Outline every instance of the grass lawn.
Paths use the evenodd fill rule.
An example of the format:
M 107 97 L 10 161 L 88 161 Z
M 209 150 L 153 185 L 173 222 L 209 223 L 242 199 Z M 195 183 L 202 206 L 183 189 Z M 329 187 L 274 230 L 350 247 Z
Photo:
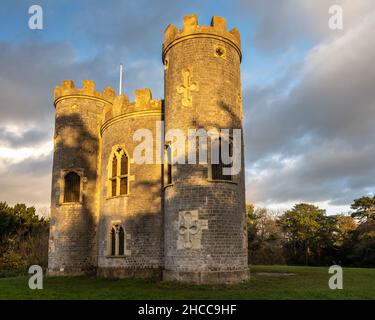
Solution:
M 179 299 L 375 299 L 375 269 L 344 268 L 343 275 L 344 290 L 330 290 L 328 286 L 329 275 L 327 267 L 264 266 L 251 266 L 251 280 L 246 283 L 235 285 L 220 285 L 202 286 L 162 282 L 158 280 L 131 279 L 109 280 L 86 277 L 44 277 L 44 290 L 29 290 L 28 285 L 28 277 L 0 278 L 0 299 L 160 299 L 164 300 Z M 269 273 L 294 273 L 297 275 L 273 275 Z

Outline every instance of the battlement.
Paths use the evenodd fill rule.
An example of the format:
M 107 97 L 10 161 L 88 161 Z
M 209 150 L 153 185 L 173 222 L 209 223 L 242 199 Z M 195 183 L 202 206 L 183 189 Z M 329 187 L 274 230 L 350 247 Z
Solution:
M 112 107 L 110 106 L 109 105 L 108 110 L 105 110 L 106 114 L 108 111 L 111 113 L 111 117 L 115 117 L 125 113 L 125 112 L 129 105 L 130 104 L 129 99 L 126 95 L 122 94 L 117 96 L 114 99 L 113 105 Z
M 134 106 L 136 110 L 140 110 L 155 109 L 161 108 L 161 100 L 153 100 L 151 91 L 148 87 L 144 89 L 137 89 L 135 92 L 135 97 Z
M 74 96 L 87 96 L 101 99 L 106 101 L 112 104 L 115 96 L 115 91 L 110 87 L 105 88 L 103 92 L 95 91 L 95 82 L 92 80 L 83 80 L 83 88 L 76 88 L 72 80 L 63 80 L 61 86 L 55 86 L 54 93 L 54 97 L 55 105 L 57 100 L 63 97 Z
M 233 45 L 236 49 L 241 57 L 241 43 L 240 34 L 237 28 L 234 28 L 227 32 L 226 19 L 218 16 L 213 16 L 211 22 L 211 26 L 198 26 L 198 18 L 196 14 L 191 14 L 193 15 L 185 16 L 183 19 L 182 29 L 178 29 L 172 24 L 168 25 L 164 33 L 163 54 L 163 61 L 166 54 L 170 47 L 178 41 L 190 38 L 193 36 L 218 37 L 223 39 Z
M 116 118 L 144 116 L 155 114 L 162 114 L 162 100 L 153 100 L 151 91 L 148 87 L 144 89 L 139 89 L 135 90 L 135 97 L 134 102 L 130 102 L 128 97 L 123 94 L 115 97 L 113 101 L 113 105 L 109 105 L 105 107 L 103 118 L 103 125 L 102 129 L 108 126 Z

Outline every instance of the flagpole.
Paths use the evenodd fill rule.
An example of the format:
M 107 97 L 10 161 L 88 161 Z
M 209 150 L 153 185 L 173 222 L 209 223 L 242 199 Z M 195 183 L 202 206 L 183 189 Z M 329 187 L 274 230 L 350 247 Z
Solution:
M 123 77 L 123 64 L 120 64 L 120 70 L 119 85 L 119 95 L 123 94 L 122 93 L 122 89 Z

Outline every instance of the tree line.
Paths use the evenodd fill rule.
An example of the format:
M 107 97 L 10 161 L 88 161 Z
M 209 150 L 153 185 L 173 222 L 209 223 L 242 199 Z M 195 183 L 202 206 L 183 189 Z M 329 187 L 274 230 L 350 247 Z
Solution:
M 14 275 L 27 272 L 28 268 L 32 265 L 36 264 L 46 268 L 48 259 L 48 249 L 49 221 L 38 216 L 34 207 L 28 207 L 24 204 L 17 204 L 12 207 L 5 202 L 0 202 L 0 277 Z
M 248 246 L 249 263 L 254 264 L 281 264 L 304 265 L 328 265 L 337 264 L 356 267 L 375 267 L 375 197 L 365 197 L 354 200 L 351 206 L 352 214 L 345 214 L 327 215 L 325 210 L 311 204 L 301 203 L 297 204 L 291 209 L 279 214 L 263 208 L 256 208 L 251 204 L 247 204 Z
M 297 204 L 291 209 L 279 214 L 263 208 L 256 208 L 251 203 L 246 206 L 248 233 L 248 252 L 250 264 L 281 264 L 304 265 L 328 265 L 337 264 L 356 267 L 375 267 L 375 196 L 356 199 L 351 206 L 353 211 L 350 215 L 346 214 L 327 215 L 325 210 L 313 205 L 304 203 Z M 0 277 L 27 272 L 30 265 L 36 264 L 46 268 L 48 259 L 49 220 L 38 216 L 34 207 L 28 207 L 24 204 L 17 204 L 12 207 L 5 202 L 0 202 Z

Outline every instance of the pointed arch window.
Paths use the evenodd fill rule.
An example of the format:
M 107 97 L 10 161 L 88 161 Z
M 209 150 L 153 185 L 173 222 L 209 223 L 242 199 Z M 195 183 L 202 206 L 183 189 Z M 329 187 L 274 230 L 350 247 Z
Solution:
M 109 197 L 114 197 L 122 195 L 127 195 L 129 192 L 129 160 L 128 156 L 126 152 L 123 148 L 117 148 L 113 153 L 110 161 L 109 172 L 109 178 L 108 191 Z
M 126 242 L 125 232 L 124 228 L 120 225 L 115 225 L 111 227 L 110 238 L 110 255 L 113 256 L 124 256 L 125 254 L 125 240 Z

